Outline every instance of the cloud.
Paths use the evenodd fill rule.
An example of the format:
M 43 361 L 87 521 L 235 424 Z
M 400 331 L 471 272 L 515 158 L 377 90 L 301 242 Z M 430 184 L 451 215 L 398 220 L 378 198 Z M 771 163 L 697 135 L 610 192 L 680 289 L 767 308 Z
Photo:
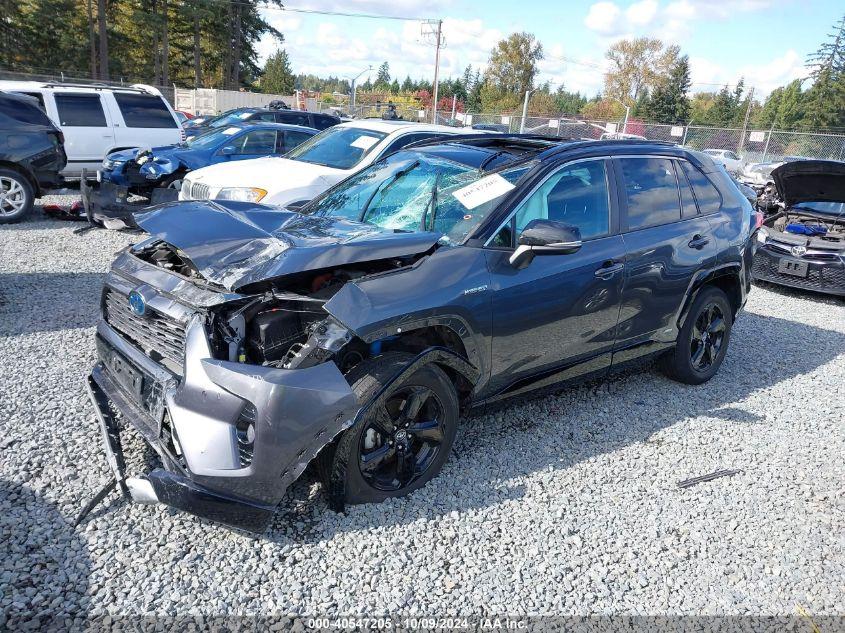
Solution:
M 789 49 L 783 53 L 762 64 L 745 64 L 727 69 L 704 58 L 694 57 L 690 59 L 693 92 L 718 91 L 724 84 L 733 85 L 742 77 L 748 90 L 753 86 L 755 90 L 755 98 L 762 100 L 774 89 L 792 81 L 807 76 L 808 71 L 801 56 L 793 49 Z
M 613 35 L 619 33 L 620 23 L 620 19 L 622 12 L 619 6 L 613 2 L 605 1 L 592 4 L 584 21 L 585 26 L 589 29 L 604 35 Z

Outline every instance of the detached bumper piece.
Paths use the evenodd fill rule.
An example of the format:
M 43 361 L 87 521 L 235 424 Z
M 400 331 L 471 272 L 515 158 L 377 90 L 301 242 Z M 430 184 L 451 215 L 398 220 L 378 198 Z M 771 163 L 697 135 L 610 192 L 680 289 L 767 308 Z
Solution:
M 162 503 L 207 519 L 257 533 L 265 530 L 286 490 L 321 449 L 351 424 L 360 405 L 344 377 L 332 362 L 298 370 L 285 370 L 212 359 L 203 323 L 196 316 L 186 325 L 184 374 L 179 377 L 153 361 L 104 321 L 97 326 L 97 347 L 100 360 L 89 377 L 89 392 L 100 422 L 107 459 L 125 493 L 139 503 Z M 121 413 L 121 421 L 130 424 L 159 455 L 164 467 L 136 479 L 126 477 L 115 410 Z
M 775 284 L 845 297 L 845 262 L 842 256 L 835 253 L 812 256 L 794 257 L 769 244 L 761 245 L 757 248 L 753 261 L 752 278 Z
M 156 469 L 141 477 L 127 478 L 118 422 L 112 412 L 111 403 L 122 409 L 122 413 L 138 423 L 140 411 L 135 412 L 123 394 L 107 374 L 102 364 L 98 364 L 88 379 L 89 396 L 94 404 L 101 430 L 107 460 L 124 495 L 136 503 L 149 504 L 161 503 L 209 520 L 252 532 L 261 532 L 270 524 L 276 506 L 260 505 L 216 493 L 194 483 L 185 475 L 163 469 Z M 148 427 L 144 423 L 142 434 L 149 441 Z
M 137 229 L 138 227 L 134 219 L 134 213 L 146 210 L 148 207 L 167 202 L 177 201 L 178 197 L 178 190 L 171 188 L 157 188 L 152 190 L 149 200 L 140 199 L 129 201 L 129 189 L 125 186 L 121 186 L 106 182 L 101 183 L 97 189 L 92 188 L 87 181 L 87 173 L 83 171 L 80 186 L 82 200 L 88 221 L 95 225 L 101 225 L 110 229 Z

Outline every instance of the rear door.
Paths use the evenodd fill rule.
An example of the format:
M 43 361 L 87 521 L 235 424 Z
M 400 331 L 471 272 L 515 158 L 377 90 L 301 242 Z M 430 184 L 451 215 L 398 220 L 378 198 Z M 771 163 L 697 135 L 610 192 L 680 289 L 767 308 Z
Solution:
M 50 99 L 44 100 L 48 107 L 48 114 L 57 121 L 65 137 L 65 150 L 68 157 L 68 163 L 63 175 L 78 176 L 82 169 L 96 170 L 107 152 L 114 147 L 115 137 L 110 113 L 103 102 L 103 95 L 98 92 L 53 92 L 53 113 L 50 112 Z
M 619 234 L 611 165 L 607 159 L 581 160 L 561 166 L 544 179 L 518 206 L 487 247 L 487 257 L 491 278 L 493 328 L 491 389 L 497 391 L 509 385 L 536 385 L 541 376 L 564 378 L 607 368 L 610 364 L 622 291 L 625 249 L 622 238 Z M 577 226 L 584 242 L 577 252 L 566 255 L 537 256 L 525 269 L 517 270 L 508 261 L 521 232 L 532 219 L 549 219 Z
M 180 142 L 182 128 L 162 98 L 156 95 L 137 92 L 124 92 L 116 91 L 106 96 L 111 97 L 113 106 L 116 110 L 115 118 L 115 146 L 120 148 L 165 146 Z
M 699 213 L 686 181 L 676 168 L 675 159 L 652 156 L 615 158 L 622 211 L 622 228 L 626 254 L 625 279 L 613 363 L 621 362 L 674 343 L 677 336 L 677 322 L 682 304 L 698 272 L 714 267 L 717 251 L 716 241 L 707 218 Z M 679 175 L 683 186 L 679 188 Z
M 234 152 L 226 156 L 230 160 L 245 160 L 272 155 L 276 153 L 277 139 L 277 131 L 273 129 L 252 129 L 233 137 L 231 141 L 226 143 L 226 146 L 233 146 Z M 218 153 L 222 153 L 218 149 Z
M 310 138 L 314 134 L 292 130 L 286 130 L 283 132 L 279 132 L 277 140 L 277 154 L 284 154 L 291 150 Z

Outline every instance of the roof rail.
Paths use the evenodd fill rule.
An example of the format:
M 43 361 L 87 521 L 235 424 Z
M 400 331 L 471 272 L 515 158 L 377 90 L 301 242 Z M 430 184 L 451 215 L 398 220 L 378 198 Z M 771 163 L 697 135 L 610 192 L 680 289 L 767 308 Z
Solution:
M 115 90 L 144 93 L 148 93 L 145 89 L 126 86 L 118 86 L 101 83 L 93 83 L 89 84 L 85 83 L 65 82 L 46 82 L 41 85 L 46 88 L 87 88 L 97 90 Z
M 416 147 L 428 145 L 457 144 L 494 145 L 510 144 L 531 147 L 553 146 L 562 143 L 568 143 L 572 139 L 526 134 L 480 133 L 479 134 L 455 135 L 444 137 L 436 137 L 412 144 Z

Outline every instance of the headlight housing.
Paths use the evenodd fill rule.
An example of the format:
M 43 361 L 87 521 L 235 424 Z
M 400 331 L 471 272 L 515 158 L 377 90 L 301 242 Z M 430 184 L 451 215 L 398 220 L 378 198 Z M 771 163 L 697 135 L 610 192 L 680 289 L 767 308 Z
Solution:
M 229 187 L 220 189 L 215 199 L 250 202 L 258 202 L 266 196 L 267 191 L 261 188 L 249 187 Z
M 113 159 L 108 157 L 105 157 L 102 162 L 102 168 L 105 170 L 111 170 L 126 161 L 121 160 Z
M 757 232 L 757 241 L 760 243 L 765 244 L 767 240 L 769 233 L 765 227 L 760 227 Z

